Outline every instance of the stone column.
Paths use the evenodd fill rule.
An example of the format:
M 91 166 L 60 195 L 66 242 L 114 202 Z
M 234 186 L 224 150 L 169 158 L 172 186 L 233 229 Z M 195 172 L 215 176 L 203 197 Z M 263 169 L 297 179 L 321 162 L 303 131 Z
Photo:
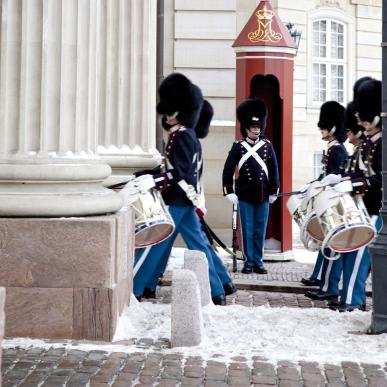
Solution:
M 108 55 L 112 63 L 116 62 L 113 45 L 109 54 L 101 50 L 101 25 L 107 5 L 117 0 L 0 0 L 1 23 L 0 88 L 0 268 L 0 286 L 6 287 L 5 326 L 7 337 L 19 337 L 112 340 L 118 319 L 129 299 L 132 283 L 131 270 L 134 247 L 132 210 L 122 207 L 122 200 L 117 193 L 104 187 L 102 183 L 111 173 L 111 168 L 97 153 L 97 131 L 100 120 L 100 99 L 110 100 L 110 90 L 101 89 L 98 80 L 103 56 Z M 110 117 L 118 116 L 112 103 Z
M 115 176 L 110 178 L 110 182 L 122 180 L 122 176 L 128 175 L 135 170 L 153 167 L 161 163 L 161 157 L 156 148 L 156 97 L 157 89 L 156 75 L 157 1 L 151 0 L 109 0 L 102 5 L 99 17 L 99 48 L 100 52 L 98 64 L 98 152 L 111 167 Z
M 116 193 L 103 187 L 102 182 L 111 174 L 111 169 L 97 154 L 97 144 L 96 131 L 98 115 L 96 79 L 99 61 L 98 38 L 98 16 L 102 11 L 102 3 L 97 0 L 1 0 L 0 109 L 0 216 L 56 216 L 74 216 L 100 214 L 117 211 L 121 206 L 121 200 Z

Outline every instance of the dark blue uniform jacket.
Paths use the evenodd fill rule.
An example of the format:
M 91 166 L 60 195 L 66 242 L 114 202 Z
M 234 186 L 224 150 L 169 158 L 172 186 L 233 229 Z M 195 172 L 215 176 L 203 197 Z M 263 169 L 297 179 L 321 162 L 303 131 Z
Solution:
M 178 184 L 179 180 L 185 180 L 187 184 L 192 185 L 196 190 L 202 171 L 202 152 L 201 145 L 193 128 L 181 127 L 179 129 L 169 134 L 165 155 L 166 157 L 166 172 L 154 176 L 156 183 L 156 188 L 162 191 L 162 196 L 166 205 L 176 205 L 193 206 L 192 202 L 187 198 L 186 194 Z
M 322 162 L 323 168 L 323 172 L 318 179 L 320 180 L 329 174 L 340 174 L 344 172 L 348 157 L 348 153 L 344 145 L 337 142 L 337 144 L 330 146 L 327 151 L 323 156 Z
M 364 194 L 363 199 L 365 205 L 368 211 L 369 215 L 379 215 L 382 205 L 382 142 L 381 131 L 379 133 L 364 141 L 360 146 L 359 152 L 360 152 L 361 165 L 358 165 L 355 170 L 348 171 L 347 175 L 349 175 L 354 186 L 354 192 L 360 194 Z
M 270 194 L 278 194 L 279 184 L 279 176 L 277 160 L 273 147 L 270 141 L 263 137 L 258 138 L 264 143 L 256 152 L 266 165 L 268 172 L 268 177 L 261 166 L 254 157 L 250 156 L 238 170 L 238 175 L 235 182 L 235 192 L 239 199 L 245 201 L 255 203 L 261 203 L 267 201 Z M 243 140 L 234 142 L 225 163 L 223 173 L 223 191 L 224 195 L 234 193 L 234 175 L 241 159 L 247 151 L 243 145 L 247 140 Z M 249 144 L 252 148 L 254 145 L 250 140 Z

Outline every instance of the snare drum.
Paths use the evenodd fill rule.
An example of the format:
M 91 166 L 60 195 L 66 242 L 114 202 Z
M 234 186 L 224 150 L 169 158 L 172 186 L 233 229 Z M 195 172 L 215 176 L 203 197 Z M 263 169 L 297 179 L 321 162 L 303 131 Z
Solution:
M 321 242 L 311 236 L 311 234 L 306 230 L 307 218 L 306 211 L 302 209 L 303 197 L 300 195 L 293 195 L 287 201 L 286 205 L 292 217 L 300 228 L 300 238 L 305 248 L 310 251 L 319 251 L 321 244 Z M 319 224 L 317 223 L 319 228 L 320 228 Z
M 376 236 L 376 229 L 372 224 L 362 199 L 360 195 L 351 196 L 352 186 L 351 181 L 344 181 L 330 188 L 327 188 L 318 194 L 315 199 L 315 204 L 316 214 L 325 236 L 322 247 L 323 250 L 326 246 L 336 252 L 341 253 L 354 251 L 371 243 Z M 332 259 L 336 259 L 340 256 L 336 254 Z
M 310 236 L 321 244 L 324 239 L 324 233 L 321 227 L 316 214 L 315 207 L 315 199 L 318 194 L 322 191 L 322 187 L 320 181 L 316 181 L 311 183 L 302 204 L 302 208 L 304 209 L 306 214 L 305 221 L 303 226 L 304 230 L 304 233 L 308 232 Z
M 139 194 L 137 200 L 132 203 L 132 207 L 135 212 L 135 247 L 140 248 L 157 244 L 169 237 L 173 232 L 175 228 L 174 222 L 161 196 L 160 192 L 153 189 Z

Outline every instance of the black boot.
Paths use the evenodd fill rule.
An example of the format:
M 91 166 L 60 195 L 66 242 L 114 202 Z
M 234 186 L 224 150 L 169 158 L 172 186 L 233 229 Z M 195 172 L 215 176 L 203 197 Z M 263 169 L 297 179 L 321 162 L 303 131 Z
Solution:
M 143 298 L 150 299 L 155 299 L 156 297 L 156 292 L 155 288 L 153 291 L 153 289 L 145 288 L 143 294 Z
M 226 296 L 233 294 L 237 292 L 237 288 L 235 286 L 232 282 L 228 283 L 223 285 L 223 286 L 225 293 Z
M 320 301 L 326 300 L 327 301 L 337 301 L 338 299 L 338 295 L 334 294 L 328 293 L 321 291 L 315 292 L 309 291 L 305 293 L 305 296 L 313 300 Z
M 244 274 L 252 274 L 253 270 L 254 269 L 250 266 L 246 266 L 246 265 L 242 268 L 241 272 Z
M 340 312 L 351 312 L 355 310 L 366 311 L 366 305 L 364 304 L 355 305 L 347 304 L 344 303 L 337 307 L 337 310 Z
M 260 274 L 266 274 L 268 273 L 267 269 L 262 266 L 263 267 L 255 266 L 254 265 L 253 270 L 254 272 Z
M 319 286 L 321 281 L 316 278 L 302 278 L 301 281 L 302 284 L 308 286 Z
M 222 294 L 217 296 L 212 297 L 212 300 L 215 305 L 225 306 L 226 304 L 226 299 L 225 295 Z

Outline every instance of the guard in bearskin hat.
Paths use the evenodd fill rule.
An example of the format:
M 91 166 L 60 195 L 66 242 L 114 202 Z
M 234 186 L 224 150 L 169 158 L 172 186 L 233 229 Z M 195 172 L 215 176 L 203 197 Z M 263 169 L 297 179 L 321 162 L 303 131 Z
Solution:
M 220 258 L 215 252 L 203 232 L 196 211 L 199 207 L 200 179 L 203 169 L 201 145 L 198 138 L 206 137 L 213 114 L 213 109 L 209 102 L 204 100 L 200 88 L 195 85 L 185 76 L 179 73 L 172 73 L 164 79 L 159 88 L 159 102 L 157 106 L 157 111 L 162 117 L 162 125 L 169 133 L 165 154 L 166 162 L 166 171 L 155 175 L 147 174 L 135 177 L 134 184 L 140 192 L 153 188 L 160 190 L 165 203 L 169 206 L 169 211 L 175 223 L 175 231 L 168 239 L 148 249 L 137 249 L 135 256 L 135 267 L 140 258 L 143 262 L 135 273 L 133 285 L 133 292 L 137 299 L 154 297 L 159 277 L 164 272 L 176 235 L 180 233 L 189 249 L 202 251 L 206 255 L 208 262 L 210 283 L 212 299 L 215 304 L 226 305 L 225 295 L 236 291 L 231 279 Z
M 323 167 L 323 171 L 319 178 L 320 182 L 324 185 L 335 184 L 341 181 L 341 179 L 335 179 L 338 181 L 329 180 L 329 177 L 338 176 L 345 171 L 346 163 L 347 165 L 348 154 L 343 144 L 347 137 L 344 126 L 345 108 L 336 101 L 327 101 L 321 105 L 318 125 L 322 139 L 327 142 L 327 150 L 323 152 L 323 158 L 322 163 Z M 302 279 L 302 283 L 309 286 L 311 282 L 320 286 L 318 292 L 308 291 L 305 296 L 314 300 L 326 300 L 337 301 L 339 290 L 339 283 L 342 271 L 342 259 L 338 259 L 334 261 L 326 259 L 320 250 L 317 257 L 314 269 L 309 279 Z
M 364 128 L 358 122 L 356 115 L 357 111 L 355 102 L 349 102 L 345 111 L 345 117 L 344 124 L 346 131 L 348 140 L 354 147 L 352 155 L 349 157 L 345 173 L 354 173 L 360 171 L 360 157 L 362 146 L 364 146 L 364 141 L 366 138 L 364 134 Z
M 380 215 L 382 204 L 382 138 L 381 115 L 382 104 L 381 91 L 381 82 L 372 78 L 362 82 L 358 89 L 354 108 L 359 123 L 364 129 L 366 140 L 361 143 L 359 151 L 358 163 L 344 174 L 342 178 L 350 178 L 353 185 L 354 194 L 361 194 L 371 220 L 378 232 L 382 226 L 382 219 Z M 337 309 L 341 312 L 352 311 L 356 309 L 366 310 L 366 282 L 371 266 L 371 255 L 368 247 L 364 247 L 356 251 L 342 254 L 343 264 L 343 286 L 339 305 L 331 305 L 331 309 Z
M 267 271 L 263 264 L 263 251 L 269 211 L 269 204 L 274 202 L 279 189 L 279 175 L 276 155 L 271 142 L 264 135 L 268 113 L 265 103 L 258 99 L 251 98 L 242 102 L 237 108 L 236 115 L 240 125 L 240 130 L 244 140 L 234 142 L 225 162 L 223 172 L 223 193 L 234 206 L 239 205 L 245 263 L 241 273 L 249 274 L 253 272 L 266 275 Z M 234 176 L 237 170 L 238 172 L 234 188 Z

